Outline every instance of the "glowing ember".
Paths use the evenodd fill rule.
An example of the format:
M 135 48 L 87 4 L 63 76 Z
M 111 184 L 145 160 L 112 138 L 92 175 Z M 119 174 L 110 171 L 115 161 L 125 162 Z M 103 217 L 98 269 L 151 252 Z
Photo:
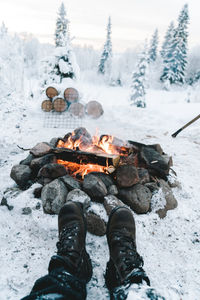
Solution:
M 57 160 L 57 163 L 62 164 L 63 164 L 72 176 L 80 175 L 82 178 L 87 174 L 91 172 L 102 172 L 107 173 L 107 167 L 99 166 L 101 165 L 87 164 L 79 164 L 66 161 L 61 160 Z
M 100 154 L 113 155 L 128 156 L 128 149 L 123 145 L 118 146 L 113 143 L 114 137 L 109 135 L 104 135 L 100 137 L 97 135 L 91 137 L 85 129 L 81 128 L 79 131 L 75 131 L 71 133 L 66 135 L 63 139 L 58 141 L 57 148 L 66 148 L 77 151 L 78 150 L 90 153 Z M 74 176 L 79 175 L 83 178 L 87 173 L 96 171 L 97 172 L 101 172 L 108 173 L 108 166 L 102 166 L 95 164 L 83 164 L 82 162 L 78 163 L 68 162 L 70 161 L 57 160 L 58 164 L 63 164 L 71 175 Z

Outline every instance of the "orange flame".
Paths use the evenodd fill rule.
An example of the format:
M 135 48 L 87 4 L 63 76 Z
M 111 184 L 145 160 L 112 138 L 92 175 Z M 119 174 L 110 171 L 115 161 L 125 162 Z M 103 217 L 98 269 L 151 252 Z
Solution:
M 73 150 L 79 150 L 92 153 L 101 154 L 126 155 L 125 156 L 129 155 L 125 146 L 118 146 L 113 143 L 114 137 L 109 135 L 104 135 L 100 137 L 97 134 L 91 138 L 89 135 L 81 135 L 80 137 L 76 137 L 76 133 L 72 131 L 72 134 L 67 135 L 63 140 L 59 140 L 57 146 L 59 148 L 67 148 Z M 91 164 L 79 164 L 61 160 L 57 160 L 58 164 L 63 164 L 72 176 L 81 175 L 83 179 L 83 177 L 87 174 L 94 171 L 107 173 L 108 166 L 105 167 L 103 166 Z
M 69 173 L 73 176 L 76 177 L 76 175 L 80 175 L 82 178 L 87 174 L 91 172 L 102 172 L 107 173 L 107 167 L 99 166 L 101 165 L 87 164 L 80 164 L 67 161 L 59 160 L 57 160 L 57 163 L 64 165 Z

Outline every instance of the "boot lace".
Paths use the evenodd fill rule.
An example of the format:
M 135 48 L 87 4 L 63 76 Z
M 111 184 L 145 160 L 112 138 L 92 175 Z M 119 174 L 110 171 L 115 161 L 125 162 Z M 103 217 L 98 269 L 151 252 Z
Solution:
M 131 273 L 134 269 L 140 269 L 143 265 L 144 263 L 142 257 L 137 253 L 135 244 L 134 240 L 130 237 L 125 235 L 126 234 L 121 234 L 117 232 L 113 232 L 113 241 L 116 248 L 117 246 L 119 253 L 118 251 L 119 254 L 117 259 L 119 263 L 119 269 L 120 273 L 127 274 Z
M 61 232 L 59 238 L 59 240 L 56 245 L 58 250 L 58 255 L 64 255 L 64 256 L 68 255 L 70 256 L 76 254 L 80 255 L 78 251 L 75 248 L 75 244 L 77 241 L 76 236 L 77 236 L 79 232 L 79 227 L 76 225 L 78 224 L 72 224 L 74 225 L 64 227 Z

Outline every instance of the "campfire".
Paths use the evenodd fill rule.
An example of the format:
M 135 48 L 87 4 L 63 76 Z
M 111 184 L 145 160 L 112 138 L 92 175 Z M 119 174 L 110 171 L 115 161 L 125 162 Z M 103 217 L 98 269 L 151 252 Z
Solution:
M 155 211 L 160 217 L 164 217 L 169 209 L 173 209 L 177 206 L 177 202 L 173 195 L 171 188 L 177 185 L 170 182 L 170 170 L 172 166 L 172 158 L 166 154 L 164 152 L 159 144 L 147 145 L 130 140 L 124 141 L 116 137 L 107 134 L 91 136 L 87 130 L 81 127 L 76 129 L 72 132 L 68 133 L 62 138 L 53 138 L 49 143 L 45 142 L 39 143 L 32 148 L 28 156 L 17 165 L 13 166 L 11 173 L 11 177 L 22 190 L 28 188 L 34 183 L 41 183 L 40 187 L 34 190 L 35 197 L 41 198 L 44 213 L 57 214 L 64 203 L 69 200 L 83 202 L 87 210 L 89 231 L 98 235 L 103 235 L 105 232 L 105 220 L 101 219 L 97 212 L 92 211 L 93 203 L 104 206 L 105 211 L 109 214 L 112 208 L 118 205 L 128 205 L 135 213 L 142 214 L 147 213 L 155 209 L 154 195 L 161 189 L 165 198 Z M 103 228 L 100 233 L 98 233 L 99 228 Z
M 130 154 L 130 150 L 123 141 L 118 140 L 112 136 L 106 135 L 99 136 L 96 134 L 95 136 L 91 137 L 84 128 L 82 128 L 67 134 L 64 138 L 59 140 L 57 144 L 57 148 L 59 148 L 60 152 L 57 152 L 57 156 L 60 156 L 66 158 L 66 160 L 58 159 L 57 163 L 64 165 L 71 176 L 76 177 L 81 176 L 82 180 L 85 175 L 91 172 L 102 172 L 108 174 L 113 172 L 118 161 L 119 163 L 120 156 L 126 156 L 126 157 Z M 69 149 L 74 152 L 65 151 L 65 149 Z M 70 156 L 70 162 L 68 160 Z

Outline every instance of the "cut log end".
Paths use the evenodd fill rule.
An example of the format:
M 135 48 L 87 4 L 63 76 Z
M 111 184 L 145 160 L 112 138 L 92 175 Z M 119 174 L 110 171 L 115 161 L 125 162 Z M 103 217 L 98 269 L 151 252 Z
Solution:
M 53 109 L 57 112 L 62 112 L 66 110 L 67 106 L 67 105 L 66 101 L 62 98 L 56 98 L 55 100 L 54 98 L 53 105 Z
M 52 104 L 51 100 L 44 100 L 41 105 L 42 110 L 46 112 L 50 112 L 53 108 L 53 104 Z
M 64 95 L 65 100 L 71 103 L 77 102 L 79 99 L 79 94 L 77 90 L 73 88 L 67 88 L 66 90 L 65 88 Z
M 83 118 L 85 114 L 85 108 L 83 104 L 79 103 L 72 103 L 69 108 L 69 112 L 74 116 L 81 118 Z
M 58 96 L 58 91 L 53 87 L 49 87 L 46 89 L 46 93 L 47 97 L 49 97 L 51 99 L 57 96 Z
M 87 103 L 86 107 L 86 111 L 87 115 L 88 115 L 93 118 L 96 119 L 100 117 L 104 112 L 102 106 L 99 102 L 95 101 L 91 101 Z

